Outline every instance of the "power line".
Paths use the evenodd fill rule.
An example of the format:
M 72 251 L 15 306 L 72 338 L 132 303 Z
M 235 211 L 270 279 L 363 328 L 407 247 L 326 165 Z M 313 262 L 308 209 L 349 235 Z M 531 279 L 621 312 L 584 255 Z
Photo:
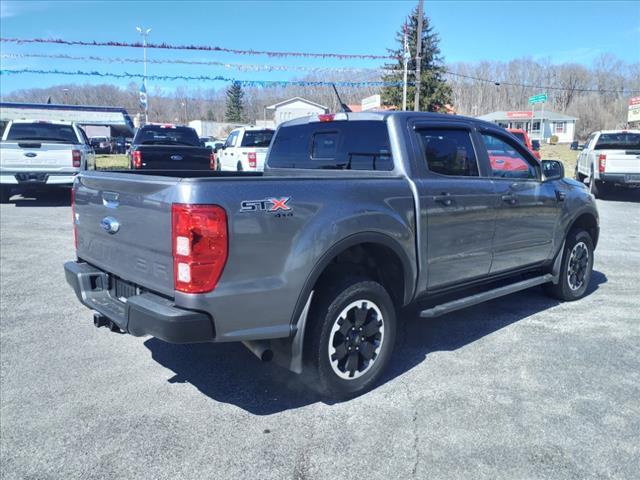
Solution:
M 461 74 L 447 70 L 443 72 L 450 75 L 487 83 L 491 83 L 497 86 L 504 85 L 528 88 L 532 88 L 545 90 L 564 91 L 586 92 L 605 93 L 619 93 L 623 94 L 628 93 L 639 93 L 640 90 L 626 89 L 604 89 L 582 88 L 577 88 L 557 87 L 546 85 L 541 85 L 518 83 L 499 80 L 493 80 L 484 78 Z

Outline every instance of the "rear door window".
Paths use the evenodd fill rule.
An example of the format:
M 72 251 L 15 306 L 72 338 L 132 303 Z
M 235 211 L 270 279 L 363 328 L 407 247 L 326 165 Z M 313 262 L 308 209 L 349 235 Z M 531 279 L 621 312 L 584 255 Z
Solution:
M 306 124 L 281 127 L 275 137 L 269 154 L 268 165 L 272 168 L 328 169 L 363 170 L 393 170 L 393 164 L 387 127 L 385 121 L 358 121 L 342 120 L 330 122 L 314 122 Z
M 479 176 L 478 165 L 469 130 L 463 129 L 429 128 L 416 131 L 424 153 L 424 158 L 428 168 L 432 172 L 443 175 L 454 176 Z

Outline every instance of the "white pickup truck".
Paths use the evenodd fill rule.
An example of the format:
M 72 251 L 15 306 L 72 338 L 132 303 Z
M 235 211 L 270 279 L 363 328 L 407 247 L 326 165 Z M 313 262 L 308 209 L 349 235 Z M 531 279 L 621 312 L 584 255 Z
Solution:
M 267 129 L 256 127 L 251 127 L 247 128 L 239 128 L 231 131 L 224 145 L 216 151 L 218 166 L 218 170 L 227 171 L 239 171 L 260 172 L 264 170 L 264 163 L 271 140 L 275 132 L 271 129 Z
M 609 193 L 616 187 L 640 187 L 640 130 L 608 130 L 594 132 L 588 138 L 583 149 L 578 156 L 576 168 L 576 180 L 588 183 L 591 191 L 597 198 Z
M 2 203 L 7 202 L 14 193 L 56 187 L 71 187 L 76 176 L 80 170 L 95 166 L 95 157 L 83 130 L 76 123 L 60 121 L 15 120 L 8 123 L 0 143 L 0 195 Z

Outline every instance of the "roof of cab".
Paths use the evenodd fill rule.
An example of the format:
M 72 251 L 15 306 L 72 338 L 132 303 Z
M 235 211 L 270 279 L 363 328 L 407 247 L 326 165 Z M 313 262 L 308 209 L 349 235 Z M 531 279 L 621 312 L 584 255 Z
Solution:
M 420 118 L 433 121 L 440 121 L 470 123 L 495 130 L 499 128 L 496 124 L 475 118 L 463 116 L 431 112 L 397 111 L 368 111 L 364 112 L 340 112 L 326 115 L 334 115 L 333 121 L 347 120 L 352 121 L 383 121 L 390 117 Z M 319 122 L 319 115 L 308 116 L 296 118 L 282 123 L 280 126 L 292 126 L 305 124 Z

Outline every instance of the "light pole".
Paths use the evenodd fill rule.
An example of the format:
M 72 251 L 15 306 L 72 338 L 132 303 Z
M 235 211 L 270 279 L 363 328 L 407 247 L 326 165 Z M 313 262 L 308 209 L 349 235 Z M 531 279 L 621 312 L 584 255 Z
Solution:
M 146 49 L 147 43 L 147 38 L 152 28 L 144 29 L 140 27 L 136 27 L 136 29 L 141 35 L 143 39 L 143 63 L 144 67 L 143 82 L 145 99 L 144 97 L 144 109 L 145 125 L 148 121 L 148 105 L 147 82 L 147 53 Z

